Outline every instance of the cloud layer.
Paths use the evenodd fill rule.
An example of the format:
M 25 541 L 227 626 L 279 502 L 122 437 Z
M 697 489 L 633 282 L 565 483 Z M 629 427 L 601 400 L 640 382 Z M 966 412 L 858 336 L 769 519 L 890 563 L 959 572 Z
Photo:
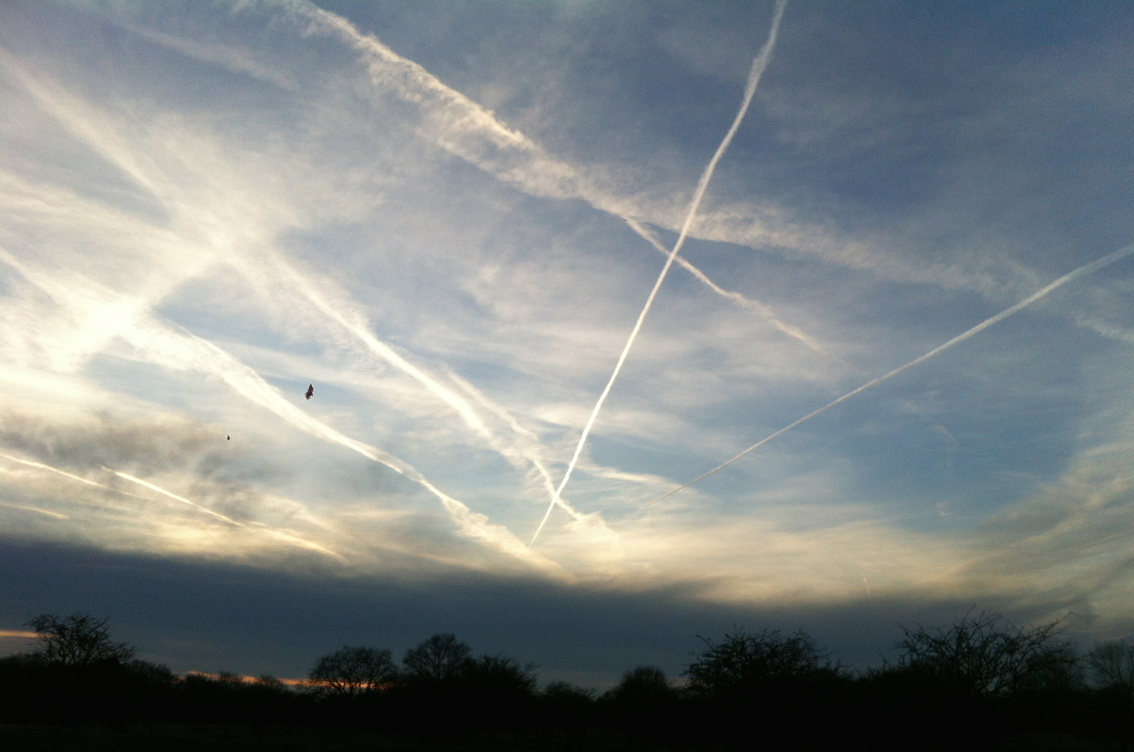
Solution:
M 0 334 L 0 520 L 10 539 L 352 578 L 480 576 L 637 594 L 675 587 L 691 600 L 747 608 L 830 607 L 872 599 L 990 599 L 1039 617 L 1067 607 L 1104 630 L 1129 620 L 1130 505 L 1132 262 L 1114 255 L 1134 240 L 1133 189 L 1115 166 L 1130 161 L 1129 20 L 1116 4 L 1035 9 L 1028 24 L 988 9 L 880 8 L 868 16 L 814 3 L 788 6 L 758 90 L 748 69 L 784 8 L 770 3 L 695 12 L 690 6 L 431 7 L 266 1 L 230 3 L 10 4 L 0 15 Z M 671 248 L 682 245 L 584 447 L 578 440 Z M 648 502 L 807 414 L 815 419 L 660 505 Z M 726 153 L 712 157 L 747 84 L 751 106 Z M 1009 319 L 995 316 L 1041 288 L 1047 291 Z M 1114 262 L 1069 280 L 1060 277 L 1104 257 Z M 579 461 L 563 499 L 556 497 L 577 446 Z

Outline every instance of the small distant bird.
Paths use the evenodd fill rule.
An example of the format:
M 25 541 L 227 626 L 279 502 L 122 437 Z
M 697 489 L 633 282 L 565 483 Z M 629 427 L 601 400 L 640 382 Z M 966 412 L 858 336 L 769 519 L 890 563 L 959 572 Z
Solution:
M 305 394 L 305 399 L 310 400 L 313 395 L 313 385 L 309 385 L 309 386 Z
M 231 436 L 230 435 L 226 435 L 226 440 L 230 440 L 231 438 Z

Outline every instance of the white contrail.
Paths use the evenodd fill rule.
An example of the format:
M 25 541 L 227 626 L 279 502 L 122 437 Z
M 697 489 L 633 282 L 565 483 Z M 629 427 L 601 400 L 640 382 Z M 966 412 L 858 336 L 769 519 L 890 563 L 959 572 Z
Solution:
M 511 430 L 531 446 L 520 446 L 517 451 L 524 461 L 531 464 L 540 476 L 544 488 L 553 499 L 556 485 L 538 449 L 539 440 L 536 434 L 523 426 L 504 408 L 492 401 L 471 383 L 450 369 L 446 369 L 449 378 L 487 410 L 508 424 Z M 577 520 L 581 520 L 585 517 L 561 497 L 558 500 L 559 506 Z M 498 449 L 506 458 L 511 459 L 510 452 Z
M 13 462 L 35 468 L 49 471 L 79 482 L 88 485 L 110 491 L 117 491 L 117 489 L 101 484 L 42 463 L 22 459 L 8 455 L 0 452 L 0 456 Z
M 298 429 L 356 452 L 373 461 L 384 465 L 423 487 L 438 498 L 462 534 L 548 570 L 559 573 L 559 568 L 546 559 L 533 555 L 523 543 L 502 526 L 489 523 L 486 516 L 471 511 L 465 504 L 442 492 L 412 465 L 378 448 L 348 437 L 311 416 L 284 398 L 276 388 L 269 384 L 255 371 L 215 344 L 186 332 L 179 337 L 156 322 L 143 321 L 120 335 L 159 364 L 184 370 L 197 370 L 217 376 L 245 398 L 273 412 Z
M 0 502 L 0 507 L 8 508 L 39 513 L 57 519 L 69 519 L 69 516 L 64 514 L 42 509 L 37 507 L 17 505 L 3 502 Z
M 194 508 L 201 512 L 212 516 L 234 526 L 245 528 L 249 527 L 238 521 L 160 487 L 154 484 L 123 472 L 102 466 L 103 470 L 118 477 L 137 484 Z
M 675 262 L 687 270 L 697 279 L 719 295 L 746 309 L 759 313 L 778 330 L 798 340 L 812 350 L 821 353 L 826 352 L 818 343 L 801 330 L 778 319 L 771 308 L 738 292 L 725 290 L 712 281 L 706 274 L 683 257 L 677 256 Z M 631 217 L 622 217 L 633 231 L 648 242 L 662 254 L 668 256 L 671 252 L 664 247 L 650 231 L 643 227 Z
M 311 303 L 323 315 L 343 328 L 364 345 L 369 352 L 411 377 L 456 412 L 468 427 L 505 458 L 512 461 L 517 452 L 491 430 L 469 402 L 397 353 L 394 349 L 377 338 L 369 329 L 364 316 L 319 290 L 315 284 L 281 258 L 275 256 L 269 265 L 291 289 Z M 367 445 L 364 452 L 351 440 L 352 444 L 344 444 L 388 466 L 428 489 L 437 496 L 453 518 L 466 532 L 515 554 L 518 542 L 496 534 L 485 536 L 485 529 L 498 527 L 485 524 L 487 518 L 471 512 L 464 504 L 440 492 L 415 469 L 405 463 Z M 493 404 L 473 386 L 450 370 L 449 377 L 483 406 L 507 422 L 510 428 L 522 438 L 538 443 L 538 437 L 521 426 L 502 408 Z M 535 468 L 544 479 L 544 486 L 550 497 L 576 519 L 583 519 L 582 515 L 555 495 L 553 481 L 539 454 L 521 447 L 518 453 Z M 241 271 L 254 282 L 256 272 L 249 263 L 241 261 Z M 342 437 L 336 437 L 335 441 L 343 445 Z
M 109 336 L 117 336 L 133 347 L 150 362 L 178 370 L 202 372 L 218 377 L 244 398 L 269 410 L 295 427 L 309 434 L 352 450 L 395 471 L 425 488 L 439 500 L 462 534 L 560 575 L 560 568 L 535 554 L 503 526 L 491 524 L 484 515 L 473 513 L 466 505 L 442 492 L 412 465 L 380 449 L 348 437 L 316 419 L 284 398 L 278 389 L 269 384 L 254 370 L 215 344 L 183 330 L 178 334 L 152 317 L 143 303 L 129 306 L 129 315 L 115 321 L 115 327 Z M 127 298 L 77 275 L 64 284 L 50 275 L 23 265 L 0 246 L 0 257 L 59 305 L 82 315 L 111 306 L 121 305 Z M 74 476 L 75 480 L 94 485 L 99 484 Z
M 504 527 L 488 523 L 488 518 L 471 512 L 464 504 L 441 492 L 412 466 L 376 448 L 348 438 L 296 408 L 255 373 L 223 350 L 187 333 L 182 338 L 148 317 L 150 300 L 145 296 L 126 297 L 95 283 L 72 278 L 70 288 L 48 275 L 29 269 L 0 248 L 0 258 L 9 262 L 65 309 L 114 310 L 117 314 L 110 326 L 98 327 L 99 338 L 83 347 L 82 354 L 97 351 L 117 335 L 151 358 L 160 353 L 158 362 L 164 365 L 207 372 L 222 378 L 240 394 L 269 409 L 302 430 L 351 449 L 398 472 L 426 488 L 438 498 L 462 534 L 561 574 L 550 562 L 534 555 Z M 179 186 L 169 186 L 153 163 L 135 161 L 131 146 L 116 135 L 118 130 L 52 85 L 41 85 L 8 57 L 0 53 L 0 68 L 13 71 L 44 108 L 105 158 L 127 171 L 164 203 L 177 209 Z M 467 426 L 483 438 L 492 439 L 492 433 L 469 404 L 373 336 L 359 318 L 333 304 L 295 270 L 279 265 L 282 276 L 320 311 L 362 341 L 369 351 L 413 378 L 460 415 Z M 197 258 L 202 250 L 217 251 L 208 243 L 185 257 Z M 499 136 L 514 140 L 523 138 L 510 136 L 505 128 Z M 91 300 L 75 301 L 77 291 Z M 74 289 L 74 283 L 82 283 L 82 290 Z
M 364 320 L 351 320 L 363 318 L 341 310 L 317 290 L 315 286 L 297 270 L 280 258 L 274 258 L 272 262 L 273 267 L 287 278 L 291 287 L 310 302 L 322 314 L 343 328 L 365 345 L 370 352 L 417 381 L 431 393 L 455 411 L 470 429 L 484 438 L 491 437 L 491 431 L 472 407 L 458 395 L 445 387 L 422 370 L 404 358 L 391 347 L 374 336 Z M 249 274 L 249 269 L 241 269 Z
M 433 115 L 436 140 L 439 147 L 472 164 L 497 179 L 515 186 L 532 195 L 565 199 L 580 198 L 595 208 L 626 220 L 634 231 L 666 255 L 671 251 L 663 247 L 630 216 L 620 201 L 595 188 L 571 166 L 552 157 L 523 133 L 500 122 L 491 111 L 446 85 L 420 65 L 399 55 L 372 36 L 363 34 L 346 19 L 303 0 L 291 0 L 284 7 L 307 18 L 319 28 L 338 35 L 369 59 L 372 81 Z M 796 338 L 813 350 L 823 351 L 818 345 L 799 330 L 776 319 L 768 308 L 737 293 L 724 290 L 693 265 L 679 257 L 675 261 L 716 293 L 747 309 L 759 312 L 784 333 Z
M 925 361 L 1025 308 L 1065 284 L 1103 268 L 1134 253 L 1134 243 L 1067 273 L 1009 308 L 995 315 L 908 363 L 866 383 L 770 435 L 709 471 L 647 503 L 647 507 L 680 491 L 719 471 L 772 440 L 845 401 Z
M 346 558 L 331 550 L 302 538 L 267 527 L 257 528 L 236 520 L 167 490 L 155 484 L 125 473 L 103 466 L 102 469 L 126 480 L 130 481 L 185 504 L 234 526 L 253 532 L 258 531 L 263 532 L 292 544 L 322 553 L 337 559 L 345 563 L 349 563 Z
M 185 504 L 234 526 L 251 531 L 258 530 L 293 544 L 329 555 L 347 563 L 345 558 L 335 552 L 299 537 L 270 528 L 254 528 L 180 496 L 149 482 L 119 471 L 103 466 L 103 470 L 123 479 L 130 481 Z M 87 485 L 145 501 L 144 497 L 114 488 L 82 477 L 43 463 L 22 459 L 0 452 L 0 457 L 26 466 L 48 471 Z M 32 507 L 25 507 L 7 504 L 1 505 L 40 512 L 46 515 L 64 519 L 69 518 L 65 515 Z
M 779 25 L 788 0 L 777 0 L 775 11 L 768 39 L 754 60 L 747 82 L 741 106 L 732 124 L 699 180 L 694 196 L 677 240 L 669 255 L 624 347 L 610 378 L 593 409 L 562 480 L 529 546 L 533 545 L 555 506 L 575 467 L 590 431 L 628 355 L 659 289 L 685 240 L 718 162 L 723 156 L 743 120 L 775 45 Z

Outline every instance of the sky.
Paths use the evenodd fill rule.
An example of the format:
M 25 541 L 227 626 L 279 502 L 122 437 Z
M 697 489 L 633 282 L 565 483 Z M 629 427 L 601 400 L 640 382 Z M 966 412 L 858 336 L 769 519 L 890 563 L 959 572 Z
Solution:
M 108 615 L 113 635 L 173 668 L 301 677 L 319 656 L 348 643 L 404 650 L 440 630 L 539 666 L 540 677 L 605 687 L 634 665 L 655 664 L 676 677 L 703 641 L 735 628 L 806 629 L 847 666 L 867 667 L 892 654 L 903 624 L 946 624 L 975 605 L 1029 625 L 1060 619 L 1079 643 L 1134 635 L 1134 171 L 1134 16 L 1128 3 L 934 2 L 445 2 L 246 0 L 145 3 L 8 1 L 0 9 L 0 630 L 0 653 L 29 649 L 25 621 L 42 612 Z M 775 437 L 695 484 L 660 498 L 776 433 Z

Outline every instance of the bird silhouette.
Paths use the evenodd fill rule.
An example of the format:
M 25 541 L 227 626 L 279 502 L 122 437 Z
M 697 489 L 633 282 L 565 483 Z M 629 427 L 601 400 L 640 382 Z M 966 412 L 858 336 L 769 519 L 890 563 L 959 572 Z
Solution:
M 231 440 L 231 436 L 230 435 L 226 435 L 226 440 Z
M 313 385 L 309 385 L 309 386 L 305 394 L 305 399 L 310 400 L 313 395 Z

